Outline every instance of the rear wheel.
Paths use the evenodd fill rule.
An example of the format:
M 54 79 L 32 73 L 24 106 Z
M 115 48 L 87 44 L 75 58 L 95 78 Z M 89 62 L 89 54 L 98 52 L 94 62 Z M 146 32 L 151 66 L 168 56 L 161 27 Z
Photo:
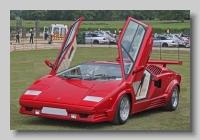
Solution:
M 170 99 L 167 106 L 163 108 L 168 111 L 172 111 L 176 110 L 177 106 L 178 108 L 179 96 L 179 90 L 177 86 L 175 86 L 172 91 Z
M 127 121 L 130 113 L 131 103 L 130 105 L 130 100 L 128 95 L 123 95 L 120 99 L 118 104 L 114 118 L 111 123 L 119 125 L 125 124 Z
M 166 43 L 164 43 L 163 42 L 162 47 L 168 47 L 168 44 Z
M 95 40 L 94 39 L 93 44 L 99 44 L 99 41 L 97 40 Z

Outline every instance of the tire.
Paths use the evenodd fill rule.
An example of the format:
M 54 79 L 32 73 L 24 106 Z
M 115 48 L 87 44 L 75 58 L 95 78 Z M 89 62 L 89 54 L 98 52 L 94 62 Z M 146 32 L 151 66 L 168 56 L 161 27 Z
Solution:
M 162 47 L 168 47 L 168 44 L 166 43 L 164 43 L 163 42 Z
M 117 125 L 121 125 L 126 123 L 128 119 L 129 118 L 131 105 L 129 96 L 127 95 L 123 95 L 120 99 L 118 104 L 114 118 L 111 122 L 112 123 Z
M 93 44 L 99 44 L 99 41 L 97 40 L 95 40 L 94 39 Z
M 167 111 L 173 111 L 177 109 L 179 100 L 179 90 L 177 86 L 175 86 L 172 91 L 170 99 L 166 107 L 163 108 Z

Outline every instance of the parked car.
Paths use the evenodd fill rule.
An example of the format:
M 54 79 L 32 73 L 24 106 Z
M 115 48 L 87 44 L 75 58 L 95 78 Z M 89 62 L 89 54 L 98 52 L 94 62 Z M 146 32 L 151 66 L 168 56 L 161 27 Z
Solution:
M 186 47 L 190 47 L 190 40 L 186 37 L 179 37 L 180 40 L 184 42 L 184 46 Z
M 184 41 L 181 39 L 180 38 L 177 34 L 165 34 L 163 35 L 169 37 L 167 38 L 172 38 L 174 41 L 178 43 L 178 47 L 179 46 L 185 47 L 188 46 L 188 43 Z
M 104 32 L 108 33 L 107 34 L 114 38 L 116 37 L 116 34 L 114 33 L 112 33 L 108 30 Z
M 95 31 L 94 33 L 100 34 L 109 39 L 110 43 L 112 44 L 116 44 L 116 38 L 112 37 L 108 34 L 106 33 L 108 32 L 102 31 Z
M 153 46 L 158 47 L 158 46 L 161 47 L 159 46 L 163 47 L 167 47 L 178 46 L 178 42 L 176 42 L 176 41 L 169 37 L 158 35 L 160 36 L 155 37 L 153 42 Z
M 100 34 L 96 33 L 89 33 L 85 35 L 85 43 L 89 43 L 92 44 L 90 43 L 95 44 L 109 44 L 110 41 L 108 40 L 110 39 Z
M 36 80 L 21 96 L 19 100 L 21 114 L 74 121 L 78 121 L 94 123 L 106 121 L 119 125 L 125 124 L 130 116 L 139 112 L 155 108 L 162 108 L 168 111 L 174 111 L 177 109 L 179 102 L 179 97 L 181 86 L 181 75 L 167 68 L 166 65 L 173 64 L 181 65 L 182 61 L 153 60 L 149 60 L 152 50 L 153 38 L 151 37 L 152 31 L 152 27 L 145 24 L 135 19 L 128 17 L 123 30 L 119 38 L 118 55 L 115 61 L 91 61 L 82 63 L 72 67 L 69 67 L 68 63 L 71 59 L 70 54 L 73 52 L 74 48 L 73 42 L 83 19 L 82 16 L 71 25 L 54 64 L 47 60 L 44 61 L 51 69 L 50 73 Z M 171 113 L 165 115 L 171 116 Z

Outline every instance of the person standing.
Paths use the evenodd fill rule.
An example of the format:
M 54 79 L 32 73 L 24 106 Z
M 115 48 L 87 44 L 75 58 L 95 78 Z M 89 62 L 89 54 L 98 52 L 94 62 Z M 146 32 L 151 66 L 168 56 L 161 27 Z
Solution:
M 169 27 L 166 31 L 167 34 L 171 34 L 170 33 Z
M 155 39 L 158 35 L 156 32 L 154 35 Z
M 16 43 L 20 43 L 19 36 L 20 32 L 19 29 L 16 33 Z
M 180 31 L 179 37 L 183 37 L 183 33 L 184 32 Z
M 30 29 L 30 43 L 33 43 L 33 39 L 34 33 L 32 29 Z

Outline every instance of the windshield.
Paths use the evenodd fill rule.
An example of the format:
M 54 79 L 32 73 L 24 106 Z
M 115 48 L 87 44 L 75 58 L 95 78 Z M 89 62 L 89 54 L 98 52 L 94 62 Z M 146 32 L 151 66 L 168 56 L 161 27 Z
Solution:
M 118 64 L 114 64 L 96 63 L 91 63 L 87 62 L 70 68 L 59 73 L 57 73 L 57 76 L 68 79 L 73 79 L 90 80 L 121 80 L 122 78 L 120 65 Z
M 59 28 L 58 27 L 54 27 L 53 32 L 55 34 L 59 34 Z

